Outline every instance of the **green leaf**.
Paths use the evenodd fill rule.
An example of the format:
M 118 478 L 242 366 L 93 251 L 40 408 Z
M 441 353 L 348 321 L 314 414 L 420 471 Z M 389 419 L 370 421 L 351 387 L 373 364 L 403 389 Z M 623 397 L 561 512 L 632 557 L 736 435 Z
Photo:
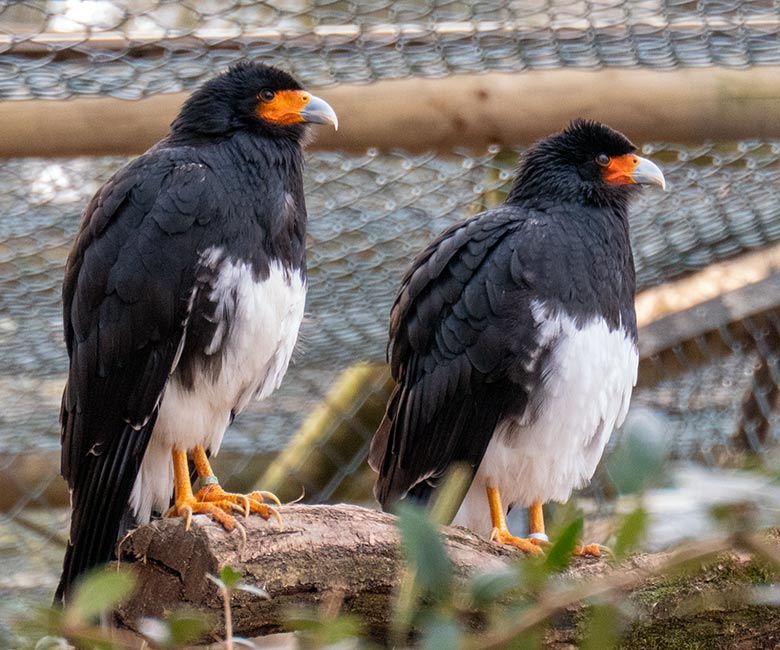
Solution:
M 664 440 L 664 421 L 650 414 L 639 418 L 635 418 L 627 424 L 622 438 L 613 453 L 607 458 L 606 467 L 610 479 L 620 494 L 631 494 L 640 492 L 652 484 L 657 483 L 664 474 L 663 470 L 666 452 Z
M 580 650 L 610 650 L 617 647 L 620 638 L 619 629 L 619 615 L 615 608 L 609 605 L 595 605 L 590 608 L 587 631 L 580 645 Z
M 345 640 L 353 638 L 360 634 L 362 627 L 361 621 L 358 617 L 344 614 L 337 617 L 328 619 L 326 625 L 325 643 L 330 644 L 338 643 Z
M 288 614 L 285 618 L 285 625 L 288 630 L 300 632 L 310 632 L 318 630 L 324 625 L 315 612 L 307 609 L 302 611 L 296 610 Z
M 242 582 L 237 584 L 235 588 L 237 591 L 241 591 L 249 593 L 266 600 L 270 600 L 271 598 L 268 592 L 261 588 L 257 586 L 248 584 Z
M 45 636 L 36 643 L 34 650 L 69 650 L 73 647 L 64 637 Z
M 450 599 L 453 574 L 453 569 L 442 541 L 436 528 L 423 510 L 410 504 L 401 503 L 398 507 L 398 524 L 401 534 L 403 550 L 406 558 L 414 571 L 416 580 L 420 587 L 437 599 Z
M 191 644 L 201 640 L 212 627 L 213 623 L 209 615 L 204 612 L 200 612 L 189 609 L 184 609 L 173 612 L 169 617 L 167 622 L 170 632 L 170 638 L 173 646 Z
M 462 637 L 462 630 L 457 621 L 452 618 L 439 614 L 431 618 L 424 630 L 422 636 L 422 640 L 419 647 L 423 650 L 455 650 L 461 645 Z
M 558 535 L 555 541 L 550 547 L 544 561 L 544 566 L 548 573 L 555 573 L 567 567 L 571 561 L 572 555 L 578 539 L 581 537 L 583 529 L 583 518 L 580 516 L 571 521 Z
M 135 584 L 135 579 L 132 573 L 125 569 L 106 569 L 102 568 L 86 575 L 79 583 L 65 615 L 69 625 L 88 624 L 98 617 L 102 613 L 110 611 L 130 596 Z
M 288 630 L 298 632 L 307 644 L 317 646 L 338 643 L 345 640 L 354 638 L 359 635 L 362 629 L 362 624 L 359 618 L 347 614 L 335 616 L 327 616 L 316 610 L 308 609 L 295 609 L 287 613 L 285 620 L 285 626 Z
M 208 631 L 213 628 L 213 620 L 209 613 L 187 608 L 182 608 L 172 612 L 165 620 L 154 618 L 143 618 L 139 623 L 139 631 L 150 641 L 154 643 L 154 647 L 167 648 L 176 648 L 194 643 L 202 639 Z
M 64 630 L 64 613 L 61 608 L 57 607 L 32 607 L 24 613 L 17 623 L 16 627 L 18 632 L 35 639 L 39 639 L 42 637 L 58 637 L 62 635 Z
M 616 560 L 620 560 L 633 551 L 637 549 L 648 528 L 649 518 L 647 511 L 640 506 L 633 511 L 622 517 L 620 523 L 612 549 Z
M 515 637 L 507 646 L 507 650 L 540 650 L 544 647 L 543 640 L 543 633 L 542 629 L 538 628 L 536 629 L 528 630 Z
M 435 523 L 441 525 L 449 525 L 454 518 L 470 486 L 473 476 L 473 470 L 466 463 L 456 463 L 449 468 L 440 488 L 436 492 L 430 513 L 430 519 Z
M 472 605 L 476 608 L 484 608 L 504 599 L 521 587 L 520 577 L 517 571 L 510 567 L 499 570 L 476 574 L 469 580 L 468 587 Z
M 241 579 L 242 575 L 239 571 L 228 565 L 222 567 L 220 574 L 220 579 L 227 589 L 230 590 L 236 587 Z

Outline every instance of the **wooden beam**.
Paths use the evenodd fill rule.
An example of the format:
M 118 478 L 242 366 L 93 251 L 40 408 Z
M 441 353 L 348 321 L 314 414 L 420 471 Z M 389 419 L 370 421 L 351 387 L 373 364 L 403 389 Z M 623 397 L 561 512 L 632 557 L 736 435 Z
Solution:
M 684 311 L 712 299 L 761 281 L 780 271 L 780 242 L 758 250 L 745 253 L 709 265 L 702 269 L 642 291 L 636 296 L 636 308 L 638 324 L 640 328 L 671 314 Z
M 332 105 L 341 118 L 340 131 L 316 128 L 315 148 L 364 152 L 369 146 L 384 149 L 400 148 L 415 152 L 497 144 L 508 146 L 528 143 L 559 129 L 575 116 L 598 118 L 627 133 L 636 142 L 666 140 L 694 143 L 713 138 L 719 140 L 780 137 L 780 67 L 758 67 L 745 70 L 714 68 L 677 70 L 670 72 L 636 69 L 530 71 L 514 74 L 458 75 L 440 79 L 418 78 L 384 81 L 369 85 L 346 85 L 317 91 Z M 0 157 L 139 154 L 164 135 L 186 95 L 177 92 L 133 101 L 105 97 L 68 100 L 7 101 L 0 104 Z
M 767 278 L 681 311 L 674 313 L 641 327 L 639 345 L 641 357 L 646 358 L 685 342 L 715 331 L 730 324 L 769 312 L 780 305 L 780 273 L 775 273 Z

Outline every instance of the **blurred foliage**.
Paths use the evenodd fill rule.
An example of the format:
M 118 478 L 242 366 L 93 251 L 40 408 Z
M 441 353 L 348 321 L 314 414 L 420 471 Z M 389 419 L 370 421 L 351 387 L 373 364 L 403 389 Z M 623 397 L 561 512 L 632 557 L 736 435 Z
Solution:
M 573 617 L 576 646 L 585 650 L 604 650 L 641 647 L 704 648 L 707 642 L 641 619 L 643 611 L 661 606 L 683 617 L 717 607 L 746 616 L 747 623 L 780 604 L 780 559 L 775 549 L 753 533 L 760 524 L 754 508 L 742 500 L 712 508 L 711 517 L 720 527 L 718 536 L 692 544 L 662 558 L 660 565 L 638 582 L 620 570 L 589 578 L 567 572 L 576 546 L 582 541 L 584 519 L 573 503 L 556 508 L 547 528 L 553 541 L 543 556 L 518 558 L 497 569 L 476 572 L 466 577 L 456 575 L 438 526 L 449 519 L 467 484 L 467 473 L 457 468 L 445 481 L 430 512 L 410 502 L 398 508 L 398 524 L 405 567 L 385 638 L 371 637 L 364 622 L 347 611 L 338 593 L 325 598 L 319 607 L 288 610 L 286 627 L 296 634 L 297 647 L 306 650 L 322 648 L 368 650 L 381 647 L 466 650 L 536 650 L 544 648 L 562 615 Z M 89 575 L 78 585 L 67 609 L 40 608 L 17 626 L 19 650 L 122 650 L 140 647 L 181 650 L 207 634 L 214 624 L 201 613 L 184 610 L 170 613 L 164 620 L 145 620 L 140 627 L 146 647 L 139 636 L 120 630 L 108 630 L 97 623 L 108 620 L 112 609 L 130 594 L 133 586 L 132 572 L 110 568 Z M 618 563 L 640 548 L 650 521 L 643 503 L 643 487 L 654 483 L 658 469 L 653 450 L 641 436 L 627 436 L 621 455 L 624 466 L 613 472 L 632 507 L 615 519 L 610 552 L 602 561 Z M 225 565 L 217 576 L 208 576 L 224 596 L 226 638 L 220 648 L 255 647 L 252 641 L 232 637 L 230 597 L 239 589 L 267 599 L 266 591 L 244 583 L 239 569 Z M 723 559 L 722 552 L 736 547 L 749 551 L 751 560 L 738 566 Z

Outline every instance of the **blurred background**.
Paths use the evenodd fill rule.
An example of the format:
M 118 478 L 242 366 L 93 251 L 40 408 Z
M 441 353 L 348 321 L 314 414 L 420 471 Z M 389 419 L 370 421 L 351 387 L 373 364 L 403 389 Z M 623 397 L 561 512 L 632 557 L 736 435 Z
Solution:
M 392 384 L 384 360 L 389 308 L 404 271 L 420 248 L 445 227 L 503 199 L 522 148 L 577 116 L 594 117 L 624 131 L 667 175 L 668 192 L 647 191 L 632 211 L 632 235 L 639 285 L 641 369 L 629 420 L 613 440 L 593 485 L 576 498 L 588 516 L 592 541 L 607 540 L 610 515 L 621 508 L 619 477 L 625 439 L 639 440 L 640 463 L 658 463 L 657 482 L 646 498 L 655 520 L 646 548 L 659 548 L 707 529 L 706 508 L 724 499 L 748 500 L 776 521 L 780 498 L 771 472 L 747 473 L 746 468 L 771 467 L 779 427 L 780 355 L 780 4 L 777 0 L 421 0 L 389 1 L 283 0 L 272 2 L 193 0 L 29 0 L 0 3 L 0 545 L 0 646 L 14 613 L 49 600 L 56 584 L 68 526 L 67 489 L 59 474 L 59 400 L 68 363 L 61 332 L 60 284 L 65 260 L 85 203 L 111 173 L 162 136 L 188 91 L 242 57 L 282 66 L 334 105 L 342 125 L 338 133 L 319 132 L 307 155 L 306 191 L 310 220 L 310 292 L 298 352 L 280 391 L 240 416 L 227 434 L 215 468 L 229 489 L 272 489 L 284 499 L 372 504 L 365 454 Z

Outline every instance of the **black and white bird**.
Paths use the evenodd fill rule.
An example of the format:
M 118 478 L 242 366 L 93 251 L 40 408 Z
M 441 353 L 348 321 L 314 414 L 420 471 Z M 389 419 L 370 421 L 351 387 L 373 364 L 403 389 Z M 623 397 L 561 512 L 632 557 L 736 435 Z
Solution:
M 598 122 L 577 120 L 562 132 L 543 139 L 525 152 L 507 201 L 445 231 L 416 258 L 404 278 L 391 312 L 389 356 L 396 387 L 388 403 L 386 415 L 372 441 L 369 463 L 379 474 L 374 492 L 385 510 L 408 495 L 425 501 L 452 463 L 464 463 L 473 470 L 473 480 L 453 522 L 534 553 L 546 540 L 541 504 L 550 501 L 566 502 L 571 492 L 589 483 L 613 429 L 621 424 L 627 412 L 638 365 L 634 264 L 629 238 L 628 207 L 642 184 L 666 185 L 658 166 L 636 155 L 636 148 L 625 136 Z M 506 529 L 506 506 L 529 506 L 530 537 L 516 537 Z M 593 545 L 585 551 L 599 553 Z
M 278 387 L 288 366 L 303 315 L 306 290 L 305 240 L 307 220 L 302 181 L 303 147 L 310 123 L 338 125 L 336 115 L 327 103 L 307 92 L 290 75 L 267 65 L 241 63 L 203 85 L 186 101 L 166 138 L 120 170 L 100 188 L 87 207 L 66 267 L 63 290 L 65 339 L 71 364 L 62 403 L 62 473 L 70 485 L 73 510 L 69 542 L 56 600 L 66 600 L 74 580 L 87 569 L 111 559 L 118 536 L 128 527 L 148 521 L 154 513 L 179 514 L 189 522 L 193 513 L 206 513 L 230 529 L 236 524 L 232 512 L 278 514 L 259 491 L 246 496 L 223 492 L 213 474 L 207 457 L 217 452 L 228 424 L 254 398 L 264 398 Z M 202 487 L 193 495 L 187 456 L 200 477 Z

